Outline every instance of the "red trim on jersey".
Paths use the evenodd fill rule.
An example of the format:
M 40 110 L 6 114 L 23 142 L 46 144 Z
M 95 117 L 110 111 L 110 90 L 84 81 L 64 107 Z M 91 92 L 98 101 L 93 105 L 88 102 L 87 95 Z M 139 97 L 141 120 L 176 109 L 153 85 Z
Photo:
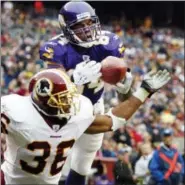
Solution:
M 60 126 L 59 130 L 68 123 L 67 122 L 66 120 L 62 120 L 56 117 L 50 117 L 43 114 L 39 112 L 42 117 L 50 128 L 52 129 L 52 126 L 55 125 L 59 125 Z
M 1 169 L 1 185 L 6 185 L 4 178 L 4 173 Z
M 64 126 L 66 125 L 68 121 L 64 119 L 62 120 L 56 117 L 50 117 L 45 115 L 37 109 L 37 107 L 33 104 L 34 107 L 38 112 L 44 120 L 49 127 L 53 130 L 53 127 L 51 126 L 55 125 L 59 125 L 60 126 L 58 130 L 59 130 Z

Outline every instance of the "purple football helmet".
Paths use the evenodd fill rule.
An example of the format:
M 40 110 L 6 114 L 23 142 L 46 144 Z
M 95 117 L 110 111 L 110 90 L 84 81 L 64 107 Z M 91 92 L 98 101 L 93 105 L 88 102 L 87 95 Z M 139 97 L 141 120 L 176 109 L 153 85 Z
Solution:
M 95 11 L 88 3 L 84 2 L 76 2 L 72 1 L 74 2 L 69 2 L 64 5 L 61 9 L 59 13 L 59 23 L 64 34 L 67 39 L 73 44 L 88 48 L 91 47 L 96 44 L 101 34 L 101 29 L 99 19 L 95 12 Z

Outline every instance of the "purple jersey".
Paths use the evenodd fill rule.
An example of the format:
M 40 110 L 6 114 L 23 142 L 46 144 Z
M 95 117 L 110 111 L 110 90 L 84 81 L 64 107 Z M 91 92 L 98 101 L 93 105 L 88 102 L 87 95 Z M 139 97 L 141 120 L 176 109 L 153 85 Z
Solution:
M 90 48 L 84 48 L 70 44 L 67 40 L 63 35 L 60 35 L 47 42 L 42 46 L 41 47 L 39 52 L 40 54 L 40 58 L 45 61 L 50 62 L 54 62 L 61 65 L 65 68 L 66 71 L 73 69 L 75 69 L 76 65 L 85 60 L 95 60 L 96 62 L 100 62 L 108 56 L 113 56 L 121 58 L 123 57 L 124 49 L 122 42 L 118 36 L 110 32 L 103 32 L 102 35 L 97 43 L 97 45 L 95 45 Z M 89 83 L 84 85 L 83 88 L 82 94 L 90 99 L 94 105 L 98 100 L 99 100 L 102 95 L 104 88 L 104 83 L 100 80 L 96 83 Z

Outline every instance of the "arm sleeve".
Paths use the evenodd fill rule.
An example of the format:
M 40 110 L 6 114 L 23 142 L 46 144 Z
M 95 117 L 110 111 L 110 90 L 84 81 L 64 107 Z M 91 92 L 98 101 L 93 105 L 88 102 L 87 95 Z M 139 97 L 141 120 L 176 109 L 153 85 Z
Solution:
M 1 97 L 1 133 L 8 134 L 11 129 L 12 122 L 8 114 L 7 110 L 8 110 L 6 102 L 7 98 L 5 97 Z
M 159 162 L 160 158 L 159 160 L 158 150 L 157 152 L 156 150 L 153 156 L 153 157 L 149 163 L 149 169 L 151 173 L 151 175 L 154 179 L 158 181 L 162 181 L 164 179 L 164 175 L 163 174 L 160 170 Z

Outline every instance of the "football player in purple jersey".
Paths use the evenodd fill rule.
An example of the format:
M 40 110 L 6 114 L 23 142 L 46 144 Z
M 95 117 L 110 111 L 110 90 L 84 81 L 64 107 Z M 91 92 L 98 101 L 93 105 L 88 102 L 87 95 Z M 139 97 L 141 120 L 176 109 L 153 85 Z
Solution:
M 104 114 L 104 105 L 102 96 L 104 89 L 104 82 L 100 79 L 101 75 L 101 61 L 107 57 L 112 56 L 120 58 L 123 58 L 125 48 L 124 47 L 122 42 L 118 36 L 108 31 L 102 31 L 99 19 L 94 10 L 88 3 L 80 1 L 76 2 L 72 1 L 65 4 L 60 10 L 58 19 L 62 32 L 61 34 L 50 40 L 40 47 L 40 58 L 47 63 L 48 68 L 63 68 L 70 75 L 72 80 L 77 86 L 83 95 L 89 98 L 94 106 L 94 114 Z M 80 164 L 78 170 L 71 170 L 69 174 L 70 166 L 70 156 L 67 160 L 62 173 L 62 179 L 64 179 L 68 176 L 67 185 L 72 185 L 75 183 L 79 185 L 84 184 L 85 180 L 85 176 L 89 173 L 93 161 L 97 151 L 101 146 L 103 138 L 103 134 L 90 135 L 88 134 L 83 134 L 79 143 L 79 147 L 84 150 L 82 151 L 78 163 Z M 127 71 L 126 78 L 115 86 L 116 89 L 123 94 L 127 94 L 129 92 L 132 82 L 132 76 L 130 72 Z M 70 181 L 71 178 L 74 182 Z

